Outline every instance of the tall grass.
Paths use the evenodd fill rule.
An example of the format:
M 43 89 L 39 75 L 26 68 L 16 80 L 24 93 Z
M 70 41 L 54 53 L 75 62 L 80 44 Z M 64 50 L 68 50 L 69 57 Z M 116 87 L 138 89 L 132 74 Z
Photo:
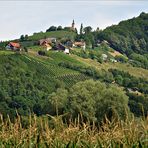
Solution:
M 124 121 L 116 121 L 118 120 L 110 121 L 107 119 L 101 124 L 103 125 L 99 127 L 94 124 L 90 124 L 89 122 L 80 124 L 79 118 L 74 121 L 69 120 L 69 124 L 63 123 L 61 116 L 55 117 L 51 117 L 50 116 L 51 120 L 49 120 L 49 116 L 40 117 L 36 117 L 35 115 L 27 117 L 28 123 L 26 124 L 23 118 L 19 116 L 15 119 L 14 123 L 11 122 L 9 117 L 4 121 L 2 114 L 0 117 L 0 148 L 11 147 L 11 148 L 16 147 L 31 148 L 38 147 L 45 148 L 43 147 L 64 148 L 68 148 L 87 147 L 91 148 L 104 147 L 148 147 L 148 118 L 140 119 L 138 120 L 133 117 L 132 119 L 128 119 Z

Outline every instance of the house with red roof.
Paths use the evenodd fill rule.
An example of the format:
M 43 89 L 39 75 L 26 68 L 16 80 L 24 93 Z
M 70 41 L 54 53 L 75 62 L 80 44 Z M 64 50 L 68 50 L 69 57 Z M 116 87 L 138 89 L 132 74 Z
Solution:
M 10 42 L 6 47 L 7 50 L 20 51 L 21 49 L 21 45 L 18 43 L 14 42 Z

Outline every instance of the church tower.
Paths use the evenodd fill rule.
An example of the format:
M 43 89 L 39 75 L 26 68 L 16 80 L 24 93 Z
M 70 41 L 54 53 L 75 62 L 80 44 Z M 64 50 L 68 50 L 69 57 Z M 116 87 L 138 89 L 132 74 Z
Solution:
M 74 19 L 72 23 L 72 28 L 75 29 L 75 24 Z

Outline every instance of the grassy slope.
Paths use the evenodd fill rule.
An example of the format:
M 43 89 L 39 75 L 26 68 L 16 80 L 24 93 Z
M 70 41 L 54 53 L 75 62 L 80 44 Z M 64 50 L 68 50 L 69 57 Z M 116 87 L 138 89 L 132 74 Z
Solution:
M 53 32 L 48 32 L 42 33 L 44 32 L 37 33 L 33 34 L 35 35 L 29 36 L 29 40 L 37 40 L 42 39 L 46 37 L 50 37 L 61 38 L 69 38 L 73 39 L 75 37 L 76 33 L 67 31 L 51 31 Z
M 111 68 L 122 70 L 126 72 L 128 72 L 132 75 L 138 77 L 142 77 L 146 79 L 148 79 L 147 77 L 148 75 L 148 70 L 142 68 L 134 67 L 133 66 L 129 64 L 119 63 L 120 62 L 116 63 L 109 62 L 101 64 L 96 61 L 89 59 L 85 59 L 75 55 L 66 55 L 62 53 L 57 53 L 53 51 L 54 52 L 49 52 L 49 56 L 47 61 L 51 63 L 57 64 L 64 61 L 67 62 L 69 62 L 82 65 L 88 66 L 92 66 L 98 69 L 103 69 L 107 70 Z M 35 51 L 35 48 L 32 49 Z M 77 49 L 75 50 L 80 50 L 78 49 Z M 43 60 L 43 57 L 42 58 Z
M 101 64 L 95 61 L 90 59 L 86 59 L 79 57 L 75 55 L 72 55 L 70 56 L 80 61 L 81 62 L 82 62 L 89 66 L 92 66 L 98 69 L 103 69 L 107 70 L 111 68 L 122 70 L 126 72 L 128 72 L 132 75 L 138 77 L 142 77 L 146 79 L 148 79 L 147 77 L 148 75 L 148 70 L 141 68 L 134 67 L 128 64 L 118 63 L 111 63 L 109 62 Z
M 60 53 L 58 57 L 53 54 L 59 54 L 57 53 L 51 53 L 52 57 L 44 57 L 33 54 L 17 54 L 13 52 L 9 51 L 0 51 L 0 113 L 4 115 L 6 117 L 8 113 L 12 119 L 15 115 L 15 109 L 17 109 L 20 115 L 27 115 L 31 109 L 31 112 L 36 104 L 41 104 L 39 105 L 44 106 L 47 101 L 48 103 L 48 95 L 55 91 L 58 87 L 63 86 L 63 85 L 68 88 L 77 82 L 89 79 L 88 77 L 76 71 L 58 66 L 58 63 L 63 59 L 68 60 L 72 62 L 73 62 L 77 61 L 67 56 L 67 58 L 64 58 L 65 55 Z
M 84 66 L 84 65 L 88 66 L 92 66 L 98 69 L 102 69 L 109 70 L 107 69 L 113 68 L 125 71 L 125 72 L 129 72 L 132 75 L 138 77 L 142 77 L 148 79 L 147 77 L 148 75 L 148 70 L 141 68 L 134 67 L 128 64 L 118 63 L 113 63 L 109 62 L 101 64 L 95 61 L 90 59 L 86 59 L 79 57 L 75 55 L 66 55 L 62 53 L 57 53 L 53 51 L 54 52 L 49 52 L 48 56 L 49 56 L 48 58 L 46 57 L 37 56 L 37 52 L 36 54 L 35 49 L 34 47 L 33 50 L 28 54 L 33 58 L 35 58 L 36 62 L 39 60 L 45 65 L 50 67 L 51 63 L 52 64 L 57 66 L 58 64 L 59 63 L 65 61 L 65 62 L 69 62 L 82 65 Z M 64 72 L 63 73 L 62 68 L 60 68 L 58 66 L 57 70 L 59 68 L 59 71 L 55 76 L 61 76 L 60 78 L 64 76 L 66 75 L 64 74 L 70 74 L 72 75 L 77 73 L 78 75 L 78 72 L 70 70 L 68 70 Z M 8 51 L 1 51 L 0 53 L 1 55 L 5 55 L 14 54 L 14 52 Z M 60 75 L 56 75 L 59 73 L 60 73 Z M 50 62 L 50 65 L 49 64 Z
M 66 62 L 75 63 L 81 65 L 85 65 L 74 58 L 68 56 L 63 53 L 49 52 L 48 57 L 43 56 L 39 56 L 36 51 L 30 51 L 29 54 L 17 55 L 13 52 L 9 51 L 0 51 L 0 55 L 3 56 L 10 56 L 12 53 L 12 60 L 18 59 L 19 62 L 21 60 L 23 64 L 26 63 L 29 69 L 29 65 L 35 67 L 36 69 L 36 67 L 44 73 L 45 71 L 48 75 L 48 77 L 58 79 L 66 84 L 66 86 L 71 85 L 77 82 L 78 81 L 88 79 L 88 77 L 76 71 L 69 69 L 61 67 L 58 66 L 59 63 L 64 61 Z M 2 61 L 5 62 L 5 61 L 6 60 Z M 5 63 L 0 63 L 3 64 Z

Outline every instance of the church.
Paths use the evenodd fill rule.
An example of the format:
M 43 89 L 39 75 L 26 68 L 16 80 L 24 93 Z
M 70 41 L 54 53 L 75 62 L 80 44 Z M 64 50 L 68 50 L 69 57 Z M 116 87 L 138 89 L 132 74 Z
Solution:
M 68 30 L 75 31 L 76 30 L 75 25 L 75 21 L 73 19 L 72 25 L 70 27 L 66 27 L 63 29 Z

